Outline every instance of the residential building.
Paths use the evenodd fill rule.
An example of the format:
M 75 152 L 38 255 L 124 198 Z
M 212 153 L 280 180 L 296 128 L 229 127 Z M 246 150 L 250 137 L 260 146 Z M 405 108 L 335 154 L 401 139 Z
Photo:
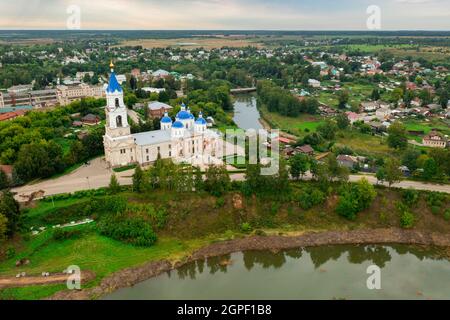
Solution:
M 428 147 L 445 148 L 447 148 L 446 147 L 448 143 L 448 138 L 444 137 L 441 133 L 436 132 L 438 131 L 433 131 L 426 135 L 423 139 L 423 145 Z
M 170 112 L 173 108 L 173 107 L 167 104 L 161 102 L 155 101 L 153 101 L 148 103 L 149 115 L 150 117 L 155 118 L 162 118 L 167 111 L 167 113 Z

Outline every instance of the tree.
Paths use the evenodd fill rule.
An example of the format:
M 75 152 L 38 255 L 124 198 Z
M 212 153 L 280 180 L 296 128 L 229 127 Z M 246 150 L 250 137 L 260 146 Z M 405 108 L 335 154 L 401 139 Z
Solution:
M 376 173 L 377 183 L 381 182 L 381 184 L 382 182 L 383 184 L 386 179 L 386 175 L 385 171 L 383 167 L 380 167 L 377 171 Z
M 430 180 L 434 178 L 436 175 L 438 171 L 438 168 L 434 159 L 432 158 L 430 158 L 425 161 L 423 169 L 423 176 L 426 180 Z
M 450 96 L 448 92 L 445 88 L 441 88 L 438 92 L 439 98 L 439 103 L 444 109 L 447 108 L 448 102 L 449 100 L 450 102 Z
M 2 190 L 8 188 L 10 186 L 10 182 L 8 177 L 4 171 L 0 169 L 0 190 Z
M 6 234 L 10 237 L 15 233 L 17 229 L 17 225 L 20 217 L 20 210 L 18 202 L 14 198 L 13 194 L 9 191 L 2 191 L 0 198 L 0 216 L 4 216 L 7 220 L 6 229 Z
M 379 90 L 375 88 L 375 90 L 374 88 L 371 95 L 371 99 L 374 101 L 376 101 L 380 99 L 380 95 Z
M 121 191 L 121 187 L 115 174 L 113 174 L 110 179 L 109 187 L 109 192 L 112 194 L 116 194 L 120 192 Z
M 400 122 L 396 121 L 387 130 L 389 135 L 387 139 L 387 140 L 389 147 L 396 149 L 404 149 L 406 148 L 408 144 L 406 127 Z
M 318 126 L 317 128 L 317 132 L 324 138 L 328 140 L 332 140 L 336 137 L 335 136 L 337 129 L 337 125 L 335 121 L 328 119 L 327 119 L 325 123 Z
M 390 187 L 395 183 L 397 183 L 401 181 L 403 174 L 400 168 L 400 163 L 398 160 L 390 158 L 385 163 L 384 169 L 385 173 L 385 180 L 389 183 L 389 187 Z
M 336 118 L 338 128 L 342 130 L 347 129 L 350 125 L 350 121 L 345 113 L 340 113 Z
M 338 107 L 341 109 L 345 109 L 347 104 L 349 100 L 349 92 L 346 90 L 341 90 L 338 95 L 338 103 L 339 101 Z
M 298 179 L 299 177 L 304 175 L 307 171 L 309 166 L 309 157 L 304 154 L 297 154 L 291 158 L 290 161 L 290 173 L 293 178 Z
M 228 172 L 224 166 L 219 166 L 211 165 L 206 171 L 204 185 L 204 189 L 210 193 L 215 196 L 221 196 L 230 189 L 231 185 L 231 181 Z
M 2 214 L 0 214 L 0 243 L 6 239 L 7 235 L 8 223 L 8 219 Z
M 136 168 L 132 178 L 133 184 L 133 190 L 136 192 L 142 192 L 144 188 L 144 173 L 140 166 L 138 165 Z
M 377 194 L 373 186 L 369 182 L 366 178 L 362 178 L 360 181 L 355 184 L 349 184 L 343 188 L 340 195 L 336 209 L 336 212 L 350 220 L 355 220 L 358 213 L 364 210 L 369 208 L 375 198 Z

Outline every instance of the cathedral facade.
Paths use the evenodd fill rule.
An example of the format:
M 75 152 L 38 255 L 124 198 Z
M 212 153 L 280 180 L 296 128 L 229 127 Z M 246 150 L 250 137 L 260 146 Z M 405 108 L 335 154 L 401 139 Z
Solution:
M 104 140 L 105 158 L 111 167 L 119 167 L 133 164 L 148 165 L 154 162 L 159 156 L 164 159 L 170 158 L 177 162 L 184 162 L 194 164 L 218 164 L 221 160 L 223 141 L 219 133 L 207 128 L 207 124 L 200 111 L 197 120 L 189 109 L 183 104 L 174 121 L 166 113 L 161 120 L 161 129 L 142 133 L 132 134 L 127 118 L 127 109 L 123 100 L 123 90 L 117 80 L 114 70 L 114 66 L 111 62 L 111 72 L 108 86 L 106 90 L 106 129 Z

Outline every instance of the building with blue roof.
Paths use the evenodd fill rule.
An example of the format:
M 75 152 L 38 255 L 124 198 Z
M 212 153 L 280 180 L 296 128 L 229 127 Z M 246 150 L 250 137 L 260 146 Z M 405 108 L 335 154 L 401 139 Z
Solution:
M 183 103 L 180 110 L 176 115 L 174 122 L 165 109 L 164 115 L 160 120 L 161 129 L 133 134 L 128 123 L 128 112 L 123 100 L 123 91 L 114 72 L 114 66 L 111 62 L 111 72 L 108 85 L 105 90 L 107 103 L 106 108 L 106 130 L 104 138 L 105 158 L 111 167 L 119 167 L 132 164 L 147 165 L 153 163 L 160 155 L 162 159 L 169 158 L 177 162 L 189 162 L 194 158 L 203 157 L 214 158 L 216 163 L 221 161 L 222 140 L 219 133 L 207 128 L 207 123 L 200 111 L 197 119 L 187 106 Z

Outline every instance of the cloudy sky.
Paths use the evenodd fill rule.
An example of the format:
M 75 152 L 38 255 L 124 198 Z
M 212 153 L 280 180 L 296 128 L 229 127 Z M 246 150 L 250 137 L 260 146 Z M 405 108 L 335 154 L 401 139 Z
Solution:
M 378 5 L 381 10 L 381 30 L 450 30 L 450 0 L 156 0 L 4 0 L 0 0 L 0 29 L 65 29 L 69 15 L 66 10 L 72 5 L 79 6 L 81 13 L 81 29 L 222 29 L 229 30 L 236 29 L 259 30 L 365 30 L 368 17 L 367 8 L 371 5 Z

